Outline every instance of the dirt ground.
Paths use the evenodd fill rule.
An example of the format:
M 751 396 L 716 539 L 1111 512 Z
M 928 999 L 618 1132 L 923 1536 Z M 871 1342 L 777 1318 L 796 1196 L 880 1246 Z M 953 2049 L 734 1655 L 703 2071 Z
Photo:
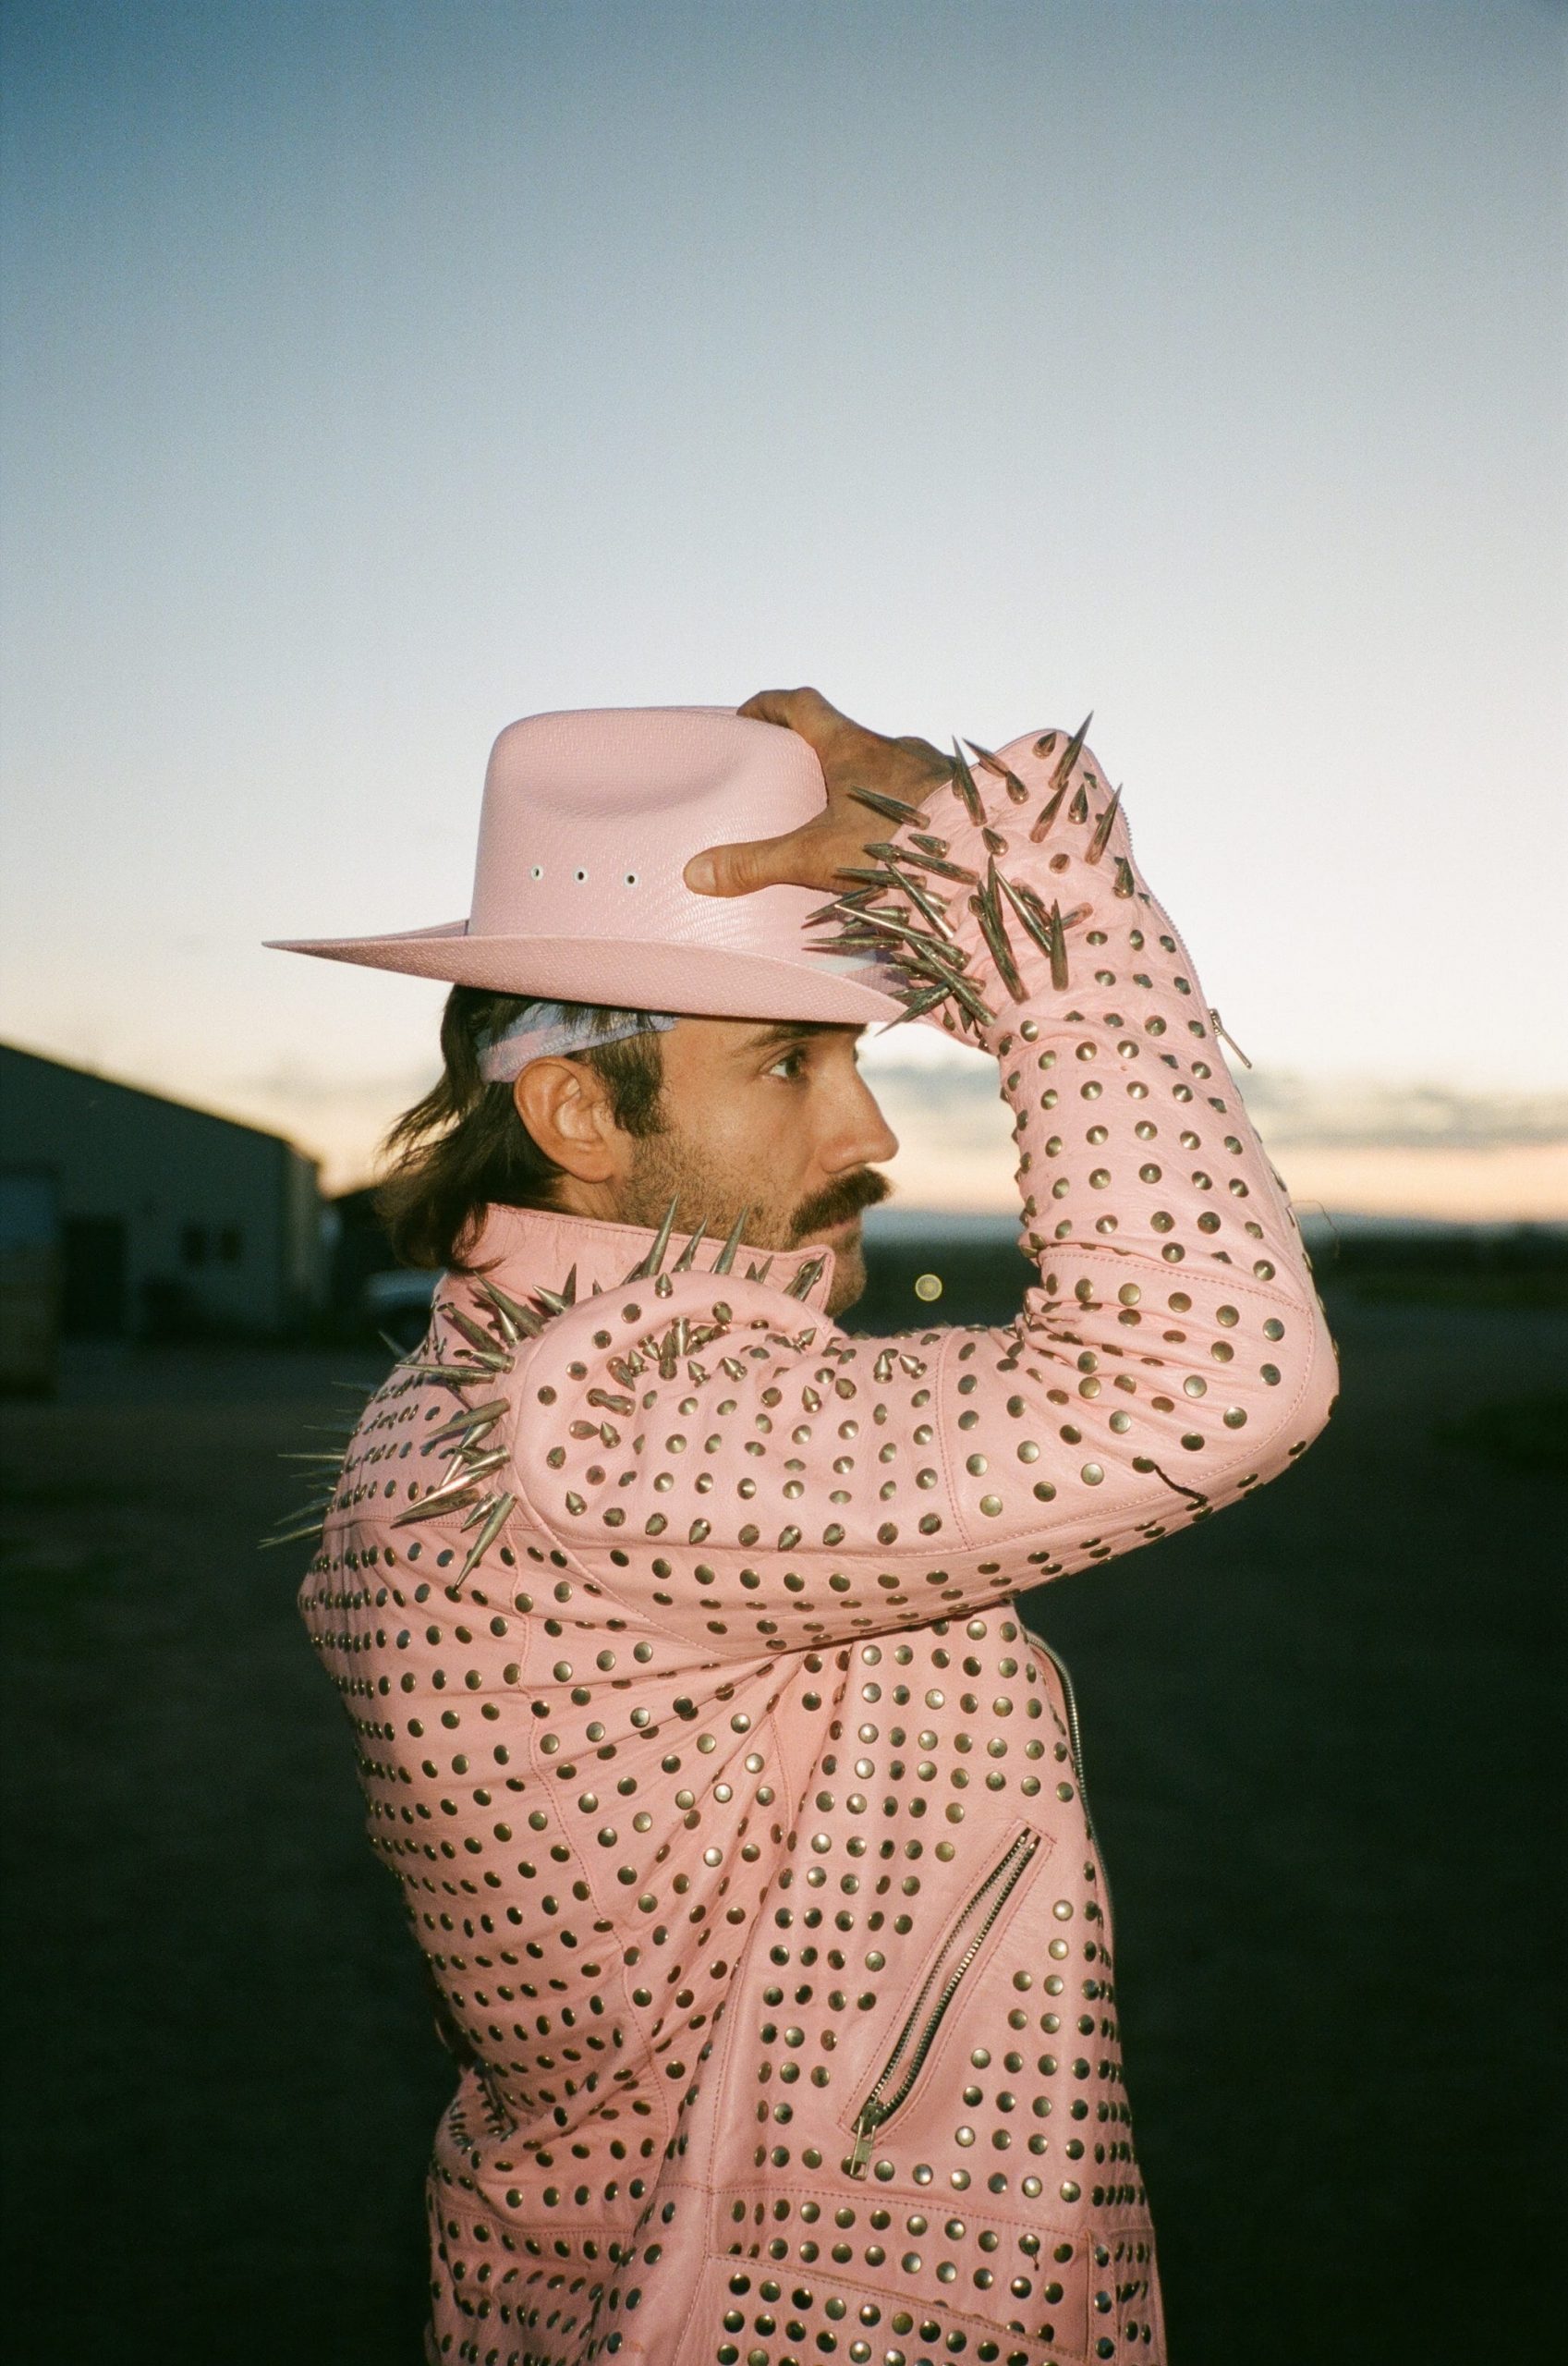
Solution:
M 1553 1470 L 1546 1396 L 1568 1366 L 1568 1316 L 1497 1304 L 1380 1303 L 1334 1295 L 1345 1393 L 1331 1430 L 1296 1471 L 1209 1525 L 1025 1598 L 1026 1615 L 1066 1654 L 1080 1691 L 1092 1797 L 1114 1889 L 1131 2093 L 1161 2236 L 1176 2366 L 1340 2366 L 1523 2358 L 1545 2334 L 1555 2168 L 1541 2099 L 1550 2077 L 1548 1662 L 1556 1627 L 1566 1491 Z M 5 2351 L 28 2366 L 419 2366 L 423 2267 L 419 2187 L 429 2134 L 450 2085 L 394 1889 L 362 1839 L 346 1722 L 314 1665 L 292 1605 L 300 1556 L 257 1552 L 256 1539 L 292 1498 L 277 1456 L 352 1402 L 333 1381 L 376 1376 L 374 1356 L 104 1351 L 73 1360 L 57 1403 L 6 1408 L 5 1565 L 8 2111 Z

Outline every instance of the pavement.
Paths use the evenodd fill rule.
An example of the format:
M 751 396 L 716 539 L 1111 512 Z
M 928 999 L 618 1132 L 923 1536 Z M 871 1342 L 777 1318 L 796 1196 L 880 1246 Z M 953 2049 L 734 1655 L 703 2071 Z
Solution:
M 1089 1787 L 1114 1893 L 1130 2092 L 1159 2228 L 1175 2366 L 1380 2366 L 1523 2356 L 1538 2339 L 1561 2207 L 1542 2104 L 1552 2046 L 1548 1675 L 1568 1487 L 1554 1461 L 1550 1394 L 1568 1367 L 1568 1315 L 1486 1299 L 1465 1305 L 1330 1296 L 1345 1392 L 1331 1428 L 1296 1470 L 1209 1524 L 1022 1598 L 1023 1613 L 1068 1659 L 1081 1701 Z M 5 1407 L 0 1578 L 6 1653 L 6 2354 L 30 2366 L 419 2366 L 424 2253 L 419 2187 L 432 2128 L 452 2084 L 395 1889 L 363 1840 L 346 1720 L 316 1667 L 293 1606 L 302 1560 L 255 1543 L 294 1496 L 279 1457 L 356 1401 L 334 1383 L 374 1380 L 380 1354 L 103 1349 L 69 1356 L 57 1400 Z

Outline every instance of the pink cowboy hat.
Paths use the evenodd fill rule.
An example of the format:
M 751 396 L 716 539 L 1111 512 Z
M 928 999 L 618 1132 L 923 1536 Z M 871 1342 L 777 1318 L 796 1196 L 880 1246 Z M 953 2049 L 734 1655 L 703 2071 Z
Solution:
M 467 919 L 388 935 L 270 942 L 276 948 L 529 996 L 695 1014 L 866 1023 L 902 1018 L 903 1006 L 887 989 L 897 974 L 873 959 L 816 951 L 804 921 L 825 899 L 817 890 L 775 884 L 731 899 L 699 895 L 681 876 L 691 855 L 711 845 L 780 835 L 814 818 L 825 804 L 824 776 L 811 747 L 795 732 L 714 706 L 565 711 L 524 717 L 500 732 L 487 766 L 471 909 Z

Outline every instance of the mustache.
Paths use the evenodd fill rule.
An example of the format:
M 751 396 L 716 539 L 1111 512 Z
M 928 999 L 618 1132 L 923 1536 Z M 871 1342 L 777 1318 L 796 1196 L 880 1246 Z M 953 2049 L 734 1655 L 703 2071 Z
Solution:
M 884 1176 L 868 1166 L 843 1177 L 797 1209 L 790 1226 L 795 1241 L 814 1230 L 831 1226 L 890 1197 L 893 1187 Z

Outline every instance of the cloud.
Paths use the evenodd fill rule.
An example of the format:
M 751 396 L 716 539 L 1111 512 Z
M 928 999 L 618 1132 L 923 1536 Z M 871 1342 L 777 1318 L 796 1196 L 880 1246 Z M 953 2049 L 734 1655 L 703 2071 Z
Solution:
M 1568 1094 L 1465 1093 L 1434 1084 L 1392 1084 L 1369 1080 L 1308 1080 L 1287 1074 L 1245 1071 L 1239 1079 L 1249 1113 L 1270 1146 L 1382 1150 L 1538 1148 L 1568 1142 Z
M 1307 1079 L 1285 1071 L 1241 1071 L 1238 1078 L 1248 1111 L 1268 1146 L 1401 1150 L 1530 1148 L 1568 1143 L 1568 1093 L 1462 1093 L 1440 1085 L 1361 1079 Z M 897 1128 L 895 1109 L 918 1123 L 939 1117 L 944 1136 L 977 1149 L 998 1139 L 996 1074 L 989 1062 L 940 1067 L 892 1061 L 868 1068 L 869 1081 Z

